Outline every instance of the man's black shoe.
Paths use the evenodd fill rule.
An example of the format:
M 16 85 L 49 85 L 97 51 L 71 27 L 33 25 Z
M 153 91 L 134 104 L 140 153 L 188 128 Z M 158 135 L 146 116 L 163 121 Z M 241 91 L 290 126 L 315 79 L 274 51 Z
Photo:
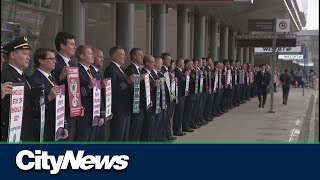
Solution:
M 199 128 L 200 127 L 203 125 L 201 122 L 196 122 L 196 124 Z
M 202 124 L 208 124 L 208 121 L 204 120 L 201 120 Z
M 193 129 L 198 129 L 199 127 L 195 125 L 191 125 L 190 128 Z
M 167 138 L 169 139 L 167 140 L 173 141 L 177 139 L 176 137 L 171 136 Z
M 194 132 L 194 130 L 190 129 L 182 129 L 183 132 Z
M 182 136 L 186 134 L 182 132 L 181 132 L 173 132 L 173 135 L 176 136 Z

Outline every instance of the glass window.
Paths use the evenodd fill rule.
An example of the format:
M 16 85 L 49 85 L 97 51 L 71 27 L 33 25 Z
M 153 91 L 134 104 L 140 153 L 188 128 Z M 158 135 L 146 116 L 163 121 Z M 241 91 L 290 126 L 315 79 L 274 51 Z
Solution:
M 108 53 L 110 48 L 115 45 L 115 3 L 85 3 L 86 17 L 86 24 L 85 35 L 86 39 L 85 42 L 93 47 L 102 49 L 104 53 L 105 59 L 104 66 L 103 68 L 111 62 L 111 60 Z
M 62 0 L 1 0 L 1 36 L 3 44 L 15 38 L 23 35 L 28 37 L 29 44 L 32 48 L 30 55 L 31 59 L 29 67 L 25 72 L 30 75 L 34 71 L 33 62 L 33 52 L 38 48 L 42 47 L 55 49 L 54 44 L 54 40 L 55 36 L 58 32 L 62 30 Z

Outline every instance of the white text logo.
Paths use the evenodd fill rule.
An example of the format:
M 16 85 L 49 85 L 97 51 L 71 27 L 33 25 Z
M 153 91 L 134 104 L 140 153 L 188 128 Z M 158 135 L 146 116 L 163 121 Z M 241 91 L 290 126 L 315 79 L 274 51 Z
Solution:
M 125 155 L 102 156 L 98 155 L 94 156 L 92 155 L 88 155 L 84 156 L 84 150 L 79 150 L 75 157 L 73 151 L 69 150 L 66 151 L 65 155 L 59 155 L 57 158 L 53 155 L 48 155 L 48 151 L 35 150 L 35 154 L 31 151 L 27 150 L 22 150 L 17 154 L 16 159 L 16 165 L 22 170 L 30 170 L 34 168 L 36 170 L 49 170 L 51 174 L 58 174 L 61 169 L 66 170 L 70 164 L 72 169 L 75 170 L 81 169 L 84 170 L 88 170 L 93 168 L 97 170 L 103 169 L 108 170 L 112 168 L 116 170 L 124 170 L 128 165 L 129 156 Z M 26 162 L 23 161 L 24 158 L 28 158 Z

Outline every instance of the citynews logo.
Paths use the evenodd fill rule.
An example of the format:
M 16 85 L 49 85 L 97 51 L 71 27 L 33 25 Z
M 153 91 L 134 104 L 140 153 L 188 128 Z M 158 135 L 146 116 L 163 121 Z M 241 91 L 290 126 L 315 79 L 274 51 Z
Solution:
M 102 157 L 99 155 L 94 156 L 92 155 L 88 155 L 84 156 L 84 150 L 79 150 L 76 156 L 74 154 L 72 150 L 67 150 L 64 155 L 59 155 L 57 158 L 53 155 L 48 155 L 48 151 L 35 150 L 34 152 L 27 150 L 22 150 L 17 154 L 16 159 L 16 164 L 18 168 L 25 171 L 33 169 L 38 170 L 49 170 L 51 175 L 58 174 L 60 170 L 66 170 L 70 163 L 72 170 L 89 170 L 93 168 L 96 170 L 100 170 L 103 169 L 108 170 L 112 169 L 119 170 L 125 170 L 128 166 L 129 156 L 125 155 L 117 155 L 109 156 L 107 155 Z

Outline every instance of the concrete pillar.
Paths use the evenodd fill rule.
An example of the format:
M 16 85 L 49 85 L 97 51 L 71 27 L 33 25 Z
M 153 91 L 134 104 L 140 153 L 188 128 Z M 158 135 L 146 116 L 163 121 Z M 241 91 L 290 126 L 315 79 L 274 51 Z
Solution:
M 244 47 L 243 59 L 244 64 L 245 63 L 249 63 L 249 48 L 247 47 L 245 49 Z
M 189 37 L 187 32 L 188 18 L 188 10 L 186 7 L 180 6 L 178 7 L 177 18 L 177 58 L 182 58 L 184 59 L 188 57 L 188 43 L 187 45 L 188 39 Z
M 237 60 L 243 61 L 244 60 L 243 56 L 244 54 L 243 51 L 244 53 L 244 48 L 238 47 L 237 48 Z
M 254 65 L 254 49 L 255 48 L 251 47 L 249 49 L 249 63 L 253 65 Z
M 220 39 L 220 29 L 219 31 L 220 26 L 220 22 L 216 20 L 212 19 L 211 18 L 210 27 L 211 25 L 210 32 L 210 47 L 209 56 L 214 60 L 218 60 L 219 55 Z
M 235 40 L 237 32 L 233 31 L 230 31 L 229 36 L 228 52 L 229 55 L 228 56 L 229 59 L 232 60 L 236 60 L 237 51 L 236 44 L 236 38 Z
M 220 59 L 228 59 L 228 44 L 229 32 L 229 28 L 228 26 L 224 26 L 222 31 L 221 38 L 221 46 L 220 53 L 221 51 Z
M 153 55 L 155 56 L 159 56 L 164 52 L 166 51 L 166 46 L 165 48 L 166 42 L 165 43 L 166 38 L 165 32 L 166 26 L 166 20 L 165 22 L 166 14 L 166 4 L 154 4 L 153 7 L 154 22 L 153 27 Z
M 146 50 L 145 54 L 151 54 L 151 27 L 151 23 L 152 15 L 151 6 L 150 4 L 146 4 Z
M 63 31 L 71 34 L 75 36 L 76 43 L 77 45 L 84 44 L 85 42 L 85 9 L 84 4 L 82 1 L 78 0 L 71 0 L 73 1 L 68 0 L 64 0 L 63 3 Z
M 194 18 L 195 18 L 194 29 L 194 58 L 201 58 L 205 56 L 205 24 L 205 16 L 201 15 L 195 15 Z
M 117 22 L 116 41 L 117 45 L 121 46 L 125 50 L 127 57 L 129 57 L 129 53 L 132 48 L 133 48 L 134 44 L 134 24 L 135 12 L 135 8 L 134 4 L 130 3 L 117 3 Z

